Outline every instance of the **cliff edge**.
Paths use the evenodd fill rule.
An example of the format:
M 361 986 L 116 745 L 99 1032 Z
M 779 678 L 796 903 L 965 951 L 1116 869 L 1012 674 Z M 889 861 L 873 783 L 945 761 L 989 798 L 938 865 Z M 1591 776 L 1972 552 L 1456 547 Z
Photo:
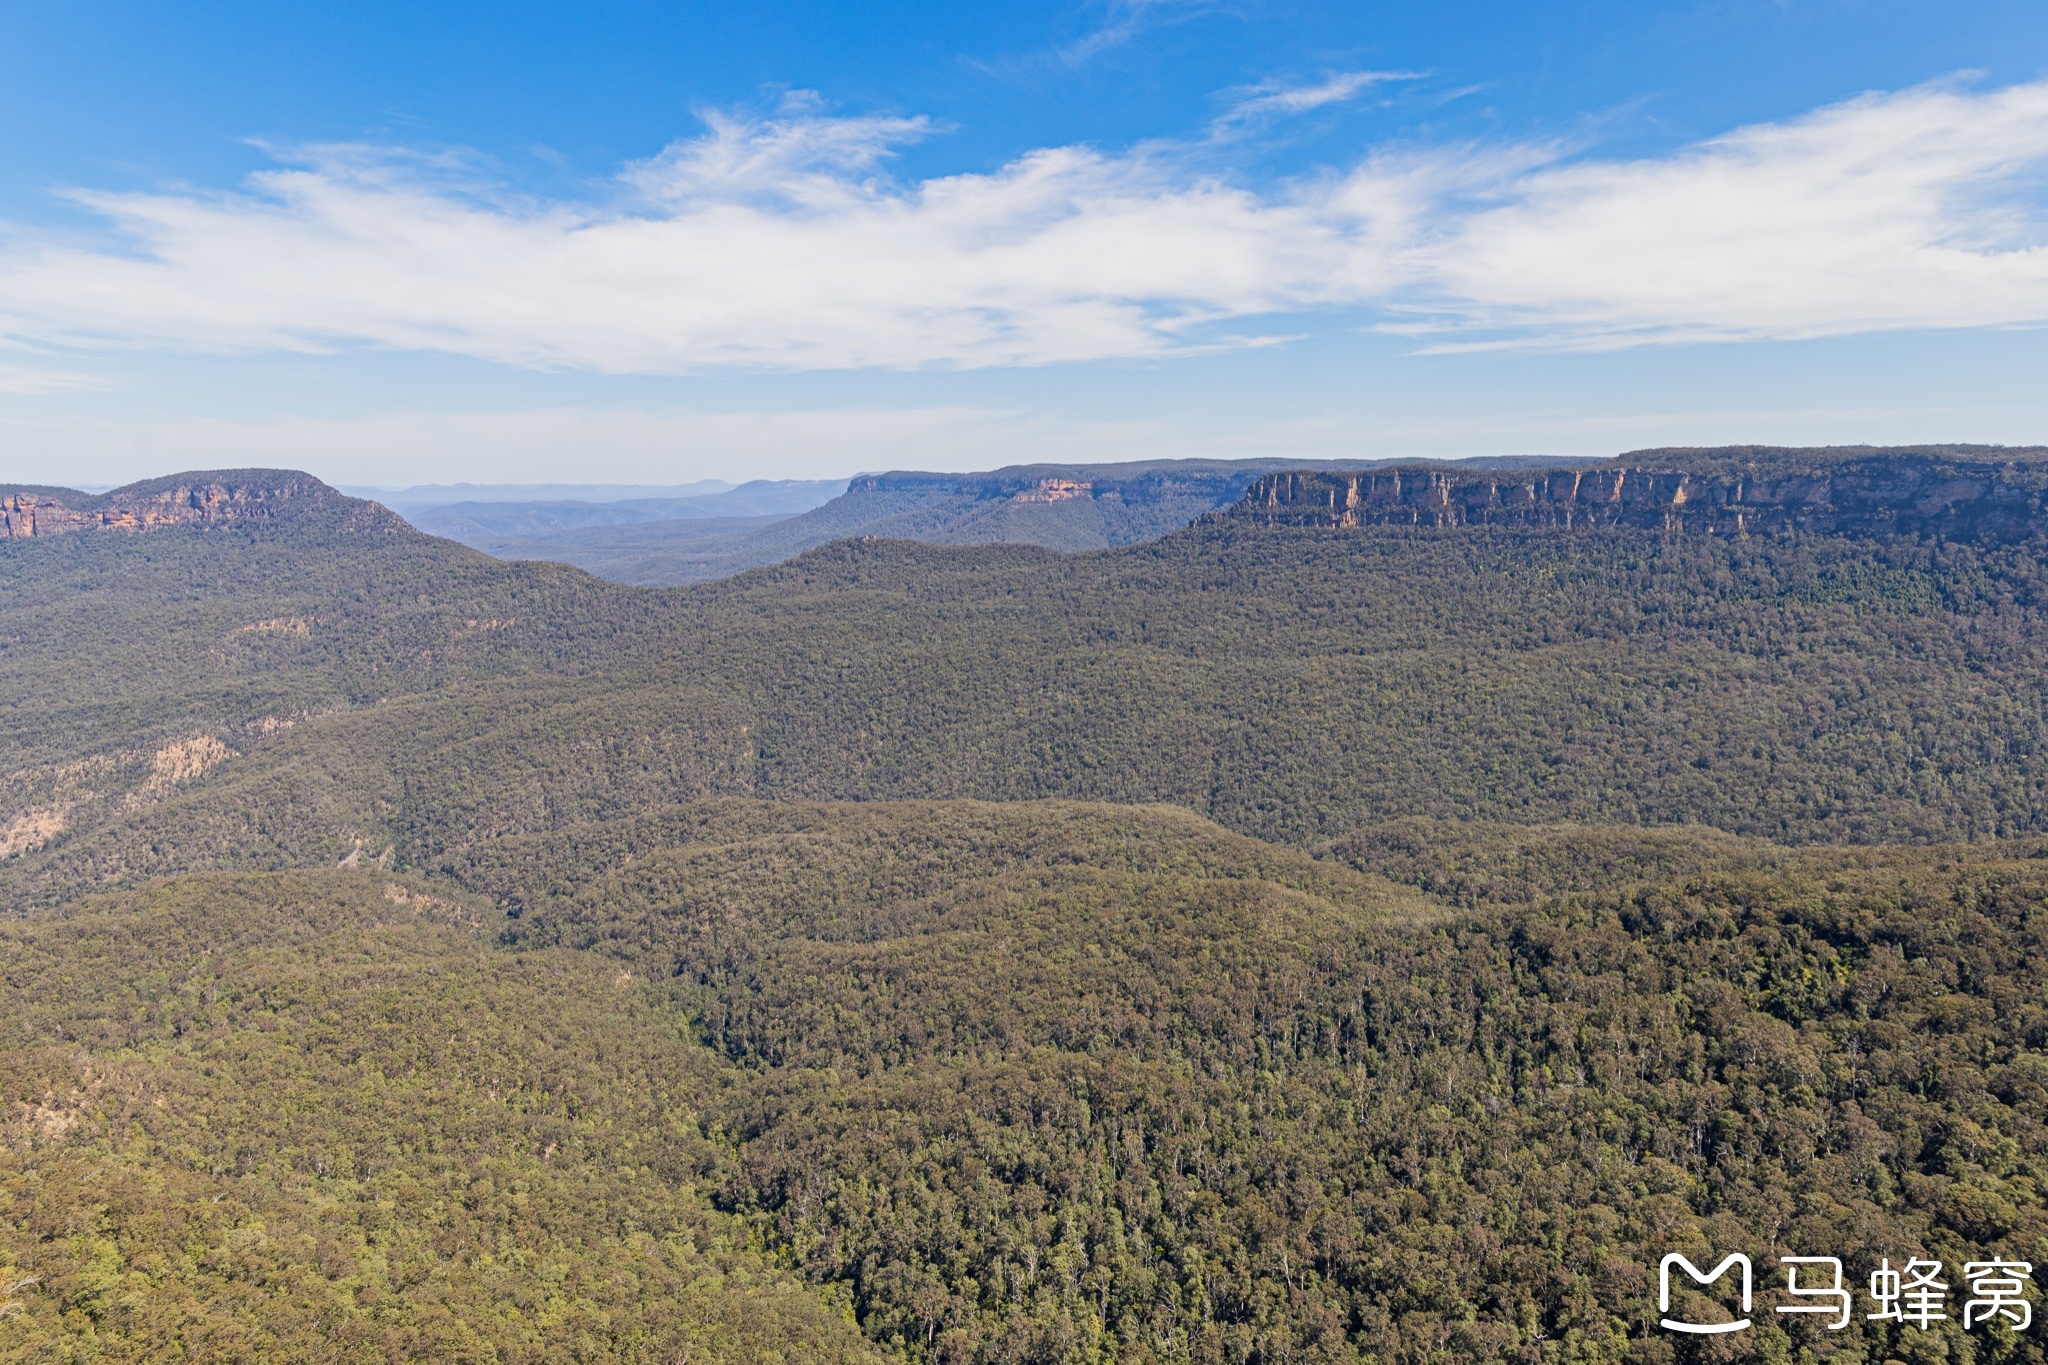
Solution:
M 1470 470 L 1416 465 L 1357 472 L 1297 471 L 1267 474 L 1253 481 L 1241 499 L 1216 517 L 1275 525 L 1354 527 L 1374 525 L 1555 527 L 1565 529 L 1625 526 L 1728 536 L 1788 528 L 1826 533 L 1936 535 L 1958 539 L 2007 541 L 2048 533 L 2048 447 L 1963 446 L 1792 448 L 1755 446 L 1634 451 L 1602 464 L 1572 468 Z
M 325 512 L 373 525 L 386 521 L 396 530 L 405 524 L 381 506 L 348 497 L 311 475 L 297 471 L 255 469 L 192 472 L 140 482 L 100 494 L 47 486 L 0 486 L 0 538 L 41 537 L 93 530 L 148 531 L 166 527 L 258 523 Z

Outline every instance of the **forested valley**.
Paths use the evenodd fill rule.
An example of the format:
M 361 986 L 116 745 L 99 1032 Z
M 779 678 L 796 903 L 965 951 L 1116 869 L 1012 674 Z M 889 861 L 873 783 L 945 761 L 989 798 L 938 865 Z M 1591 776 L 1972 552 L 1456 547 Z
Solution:
M 1930 1326 L 1785 1314 L 1781 1256 L 1837 1255 L 1856 1286 L 1882 1261 L 2048 1261 L 2048 768 L 2042 542 L 1788 532 L 1713 538 L 1630 528 L 1264 526 L 1213 520 L 1153 542 L 1088 553 L 849 540 L 716 585 L 635 590 L 551 564 L 500 564 L 332 493 L 271 521 L 0 540 L 0 783 L 0 1359 L 1233 1362 L 2043 1360 L 2040 1331 L 1946 1320 Z M 1759 1268 L 1753 1330 L 1693 1338 L 1659 1328 L 1658 1260 L 1740 1252 Z

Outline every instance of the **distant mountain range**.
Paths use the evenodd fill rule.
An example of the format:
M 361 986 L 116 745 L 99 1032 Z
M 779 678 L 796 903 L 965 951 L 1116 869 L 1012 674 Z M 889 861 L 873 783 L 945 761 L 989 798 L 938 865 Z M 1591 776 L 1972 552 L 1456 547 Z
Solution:
M 1948 445 L 1907 447 L 1657 449 L 1602 461 L 1515 456 L 1459 461 L 1163 461 L 1120 464 L 1016 466 L 976 473 L 892 472 L 839 480 L 758 480 L 736 486 L 710 481 L 658 491 L 682 496 L 643 496 L 644 488 L 600 485 L 448 486 L 383 491 L 377 502 L 424 530 L 505 560 L 566 562 L 622 584 L 669 586 L 714 580 L 784 561 L 834 541 L 872 537 L 940 544 L 1022 544 L 1069 552 L 1104 549 L 1158 539 L 1208 516 L 1297 526 L 1464 525 L 1587 527 L 1615 524 L 1732 534 L 1777 527 L 2007 539 L 2038 533 L 2048 493 L 2048 449 Z M 226 471 L 155 480 L 104 493 L 26 486 L 0 490 L 0 537 L 97 527 L 143 528 L 168 522 L 270 518 L 298 501 L 336 493 L 310 476 L 269 471 Z
M 632 499 L 673 499 L 712 496 L 734 489 L 735 485 L 725 480 L 711 479 L 671 485 L 579 484 L 559 483 L 527 484 L 479 484 L 467 483 L 397 487 L 359 485 L 337 485 L 338 491 L 381 503 L 405 515 L 428 508 L 471 502 L 516 503 L 571 501 L 607 503 Z
M 838 497 L 847 488 L 847 480 L 775 481 L 759 480 L 711 494 L 676 497 L 640 497 L 613 499 L 472 500 L 398 511 L 421 530 L 470 543 L 496 538 L 548 537 L 592 528 L 664 522 L 794 516 Z
M 1016 466 L 974 473 L 895 472 L 863 475 L 848 481 L 756 481 L 721 493 L 683 497 L 476 499 L 419 506 L 383 498 L 418 527 L 505 559 L 568 562 L 615 581 L 660 586 L 712 580 L 781 561 L 838 539 L 876 537 L 951 544 L 1018 543 L 1066 551 L 1102 549 L 1156 539 L 1239 500 L 1255 479 L 1283 470 L 1362 471 L 1411 462 L 1382 460 L 1321 462 L 1266 459 L 1239 461 L 1162 461 L 1113 464 Z M 1575 462 L 1554 457 L 1512 456 L 1428 466 L 1461 471 L 1575 467 Z

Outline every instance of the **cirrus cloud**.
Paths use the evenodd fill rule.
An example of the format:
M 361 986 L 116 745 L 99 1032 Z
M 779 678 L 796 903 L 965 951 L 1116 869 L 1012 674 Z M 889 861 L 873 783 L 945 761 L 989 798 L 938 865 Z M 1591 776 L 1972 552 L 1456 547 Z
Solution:
M 0 245 L 0 336 L 18 345 L 244 352 L 375 347 L 443 351 L 526 367 L 619 373 L 999 366 L 1146 358 L 1270 341 L 1317 314 L 1419 335 L 1426 346 L 1613 346 L 1668 341 L 1807 337 L 1886 329 L 2033 326 L 2048 321 L 2048 224 L 2039 175 L 2048 162 L 2048 82 L 1984 91 L 1944 84 L 1868 96 L 1647 159 L 1606 160 L 1563 145 L 1400 146 L 1375 149 L 1346 169 L 1276 185 L 1247 185 L 1187 146 L 1155 142 L 1116 155 L 1082 146 L 1038 149 L 993 172 L 900 183 L 886 171 L 893 150 L 931 132 L 918 118 L 829 118 L 799 103 L 772 118 L 709 117 L 706 132 L 625 169 L 606 202 L 533 202 L 491 193 L 418 158 L 357 148 L 316 148 L 230 192 L 72 193 L 109 224 L 114 241 L 83 244 L 15 230 Z

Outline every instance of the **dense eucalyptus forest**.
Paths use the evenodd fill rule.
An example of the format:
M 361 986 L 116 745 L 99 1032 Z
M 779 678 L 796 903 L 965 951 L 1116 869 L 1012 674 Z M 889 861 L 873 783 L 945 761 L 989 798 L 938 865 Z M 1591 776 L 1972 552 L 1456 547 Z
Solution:
M 378 507 L 315 489 L 278 515 L 0 540 L 0 1105 L 0 1360 L 909 1362 L 2041 1361 L 2043 1325 L 1960 1321 L 1965 1262 L 2048 1262 L 2048 576 L 2042 539 L 1769 530 L 1737 537 L 1619 526 L 1284 525 L 1218 516 L 1152 542 L 1089 552 L 854 539 L 722 582 L 666 591 L 619 586 L 555 564 L 507 564 L 414 531 Z M 1754 1261 L 1754 1327 L 1693 1337 L 1660 1328 L 1659 1259 Z M 1950 1318 L 1925 1326 L 1864 1316 L 1870 1272 L 1916 1257 L 1950 1267 Z M 1784 1313 L 1782 1256 L 1835 1255 L 1859 1294 L 1850 1322 Z M 1678 1312 L 1722 1311 L 1683 1286 Z

